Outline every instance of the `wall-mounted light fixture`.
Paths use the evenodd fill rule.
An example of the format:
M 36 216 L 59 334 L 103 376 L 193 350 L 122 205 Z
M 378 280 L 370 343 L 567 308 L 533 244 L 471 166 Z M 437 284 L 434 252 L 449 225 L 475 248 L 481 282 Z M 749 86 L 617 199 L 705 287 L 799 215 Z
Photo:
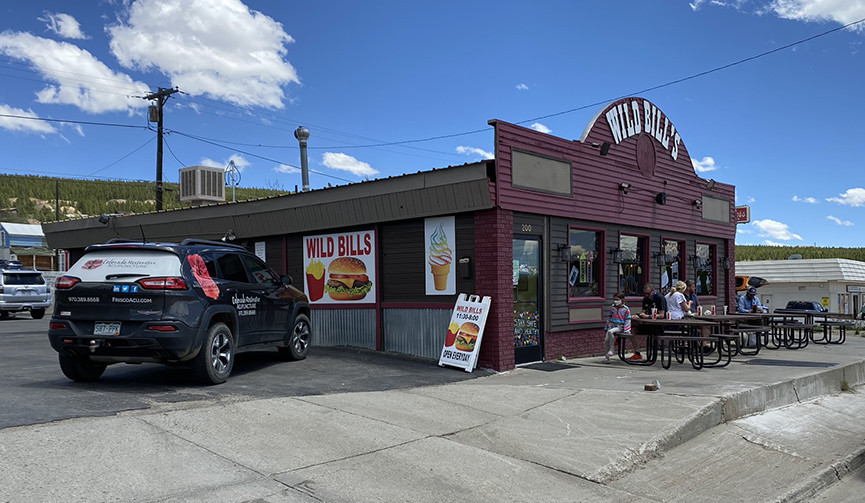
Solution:
M 722 266 L 723 266 L 725 270 L 729 270 L 731 266 L 730 259 L 729 257 L 723 257 L 721 260 Z
M 659 267 L 665 267 L 667 263 L 667 259 L 666 254 L 665 254 L 661 252 L 654 252 L 653 257 L 656 263 Z
M 236 235 L 234 234 L 233 230 L 229 229 L 224 235 L 221 239 L 221 241 L 226 242 L 231 242 L 235 240 L 236 239 Z
M 610 248 L 610 253 L 612 262 L 616 264 L 620 264 L 622 262 L 623 258 L 623 254 L 622 250 L 617 247 L 613 248 Z
M 667 196 L 665 192 L 659 192 L 655 197 L 655 202 L 659 205 L 666 205 L 667 200 Z
M 701 258 L 697 255 L 692 255 L 689 257 L 691 264 L 691 265 L 695 270 L 698 269 L 701 263 Z
M 631 184 L 624 182 L 623 182 L 619 184 L 619 188 L 623 194 L 627 194 L 629 189 L 631 188 Z
M 707 183 L 706 188 L 707 190 L 711 190 L 714 188 L 715 184 L 716 183 L 714 179 L 709 179 Z
M 570 246 L 566 244 L 559 244 L 558 246 L 559 260 L 562 262 L 568 262 L 570 259 Z
M 702 200 L 700 199 L 694 199 L 692 203 L 695 208 L 700 209 L 702 206 Z
M 98 222 L 101 224 L 106 225 L 108 224 L 110 220 L 110 216 L 106 214 L 101 214 L 98 218 Z
M 610 150 L 611 144 L 610 142 L 596 143 L 592 142 L 591 146 L 595 148 L 599 148 L 600 154 L 602 156 L 606 156 Z

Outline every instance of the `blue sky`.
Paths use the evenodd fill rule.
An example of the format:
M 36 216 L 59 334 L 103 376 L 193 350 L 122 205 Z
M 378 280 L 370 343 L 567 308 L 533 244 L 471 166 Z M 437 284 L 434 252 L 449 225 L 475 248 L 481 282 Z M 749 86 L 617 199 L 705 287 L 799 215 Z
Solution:
M 484 159 L 494 150 L 489 118 L 518 123 L 564 138 L 578 139 L 593 114 L 618 97 L 637 95 L 651 100 L 675 123 L 700 175 L 737 186 L 737 205 L 750 204 L 752 223 L 738 226 L 737 243 L 865 247 L 865 198 L 863 122 L 865 115 L 865 22 L 838 29 L 865 18 L 865 0 L 622 0 L 517 2 L 508 0 L 415 2 L 393 1 L 126 0 L 78 2 L 3 2 L 0 12 L 0 173 L 155 181 L 156 134 L 148 127 L 145 95 L 160 88 L 179 88 L 165 106 L 164 180 L 176 183 L 178 168 L 199 163 L 225 167 L 231 159 L 242 171 L 239 185 L 292 190 L 301 184 L 299 152 L 293 132 L 300 124 L 309 129 L 310 184 L 313 188 L 429 170 Z M 777 51 L 700 77 L 686 78 L 771 51 Z

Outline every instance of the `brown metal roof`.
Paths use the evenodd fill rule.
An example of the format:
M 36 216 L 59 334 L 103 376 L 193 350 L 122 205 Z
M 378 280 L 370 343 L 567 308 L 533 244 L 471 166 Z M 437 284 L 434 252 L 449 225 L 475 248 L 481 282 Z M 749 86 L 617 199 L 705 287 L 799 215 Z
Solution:
M 489 180 L 487 176 L 487 161 L 424 172 L 261 199 L 131 215 L 113 216 L 107 224 L 100 223 L 98 217 L 43 223 L 42 228 L 50 248 L 76 249 L 117 237 L 153 241 L 175 242 L 186 238 L 219 239 L 230 229 L 239 239 L 324 230 L 398 220 L 450 214 L 492 208 Z

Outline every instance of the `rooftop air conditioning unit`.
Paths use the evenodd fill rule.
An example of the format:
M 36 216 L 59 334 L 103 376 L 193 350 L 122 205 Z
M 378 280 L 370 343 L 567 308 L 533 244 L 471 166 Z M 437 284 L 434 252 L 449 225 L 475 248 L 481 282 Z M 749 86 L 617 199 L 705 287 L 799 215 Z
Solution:
M 179 169 L 180 189 L 180 202 L 189 203 L 195 206 L 208 203 L 225 202 L 224 188 L 225 184 L 225 168 L 195 165 Z

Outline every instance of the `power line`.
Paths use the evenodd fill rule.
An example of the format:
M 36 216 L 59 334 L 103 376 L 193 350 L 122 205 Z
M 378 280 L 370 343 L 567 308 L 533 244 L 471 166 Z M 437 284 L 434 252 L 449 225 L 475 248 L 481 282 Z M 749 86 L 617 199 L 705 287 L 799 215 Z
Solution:
M 806 43 L 833 33 L 856 25 L 865 22 L 865 18 L 823 32 L 771 50 L 727 64 L 681 78 L 633 92 L 566 110 L 516 122 L 515 124 L 523 124 L 600 106 L 625 97 L 638 95 L 677 84 L 746 63 L 801 44 Z M 430 141 L 474 134 L 489 131 L 489 127 L 463 132 L 417 139 L 364 145 L 317 147 L 315 148 L 336 149 L 343 149 L 390 146 Z
M 136 152 L 156 139 L 152 137 L 142 144 L 130 152 L 113 162 L 94 172 L 89 176 L 92 176 L 113 166 Z
M 236 152 L 249 156 L 283 165 L 299 170 L 301 168 L 280 160 L 259 155 L 246 151 L 241 150 L 212 141 L 208 140 L 204 138 L 174 130 L 169 130 L 170 133 L 182 136 L 198 141 Z M 309 169 L 309 172 L 323 176 L 350 183 L 356 182 L 354 180 L 347 179 L 326 173 L 311 169 Z
M 76 124 L 101 126 L 118 127 L 142 129 L 150 129 L 146 126 L 141 126 L 126 124 L 108 123 L 88 121 L 83 121 L 63 119 L 52 119 L 40 117 L 15 115 L 13 114 L 0 114 L 0 117 L 28 120 L 34 120 L 48 122 Z

